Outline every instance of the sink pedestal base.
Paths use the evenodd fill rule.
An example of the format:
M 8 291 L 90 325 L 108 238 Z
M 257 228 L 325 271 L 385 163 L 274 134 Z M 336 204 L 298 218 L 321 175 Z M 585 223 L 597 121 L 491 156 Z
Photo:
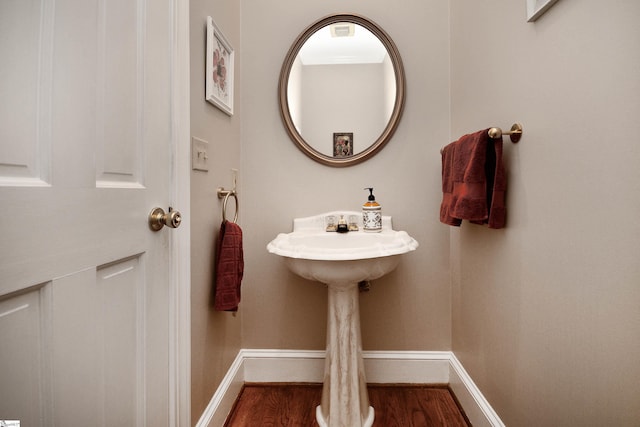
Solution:
M 359 292 L 357 283 L 350 284 L 328 284 L 328 295 L 327 345 L 321 405 L 316 408 L 316 418 L 320 427 L 369 427 L 373 424 L 374 416 L 374 409 L 370 406 L 367 391 L 362 352 L 359 312 Z

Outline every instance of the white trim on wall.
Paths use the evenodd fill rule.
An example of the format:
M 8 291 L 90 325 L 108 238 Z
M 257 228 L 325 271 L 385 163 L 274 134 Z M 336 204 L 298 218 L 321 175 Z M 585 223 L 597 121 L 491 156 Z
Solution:
M 397 383 L 449 384 L 472 424 L 476 427 L 504 427 L 504 425 L 453 353 L 448 351 L 370 351 L 363 353 L 367 382 L 372 383 Z M 201 417 L 195 427 L 213 427 L 223 425 L 242 387 L 244 382 L 322 382 L 324 366 L 325 351 L 241 349 Z
M 171 265 L 170 290 L 171 294 L 169 312 L 171 328 L 170 333 L 169 375 L 170 375 L 169 426 L 186 426 L 191 424 L 191 327 L 190 301 L 191 293 L 190 219 L 190 172 L 191 168 L 190 125 L 190 94 L 189 1 L 172 0 L 170 4 L 171 8 L 171 65 L 172 69 L 171 92 L 171 115 L 173 184 L 171 202 L 182 214 L 183 219 L 180 229 L 170 235 L 170 258 Z
M 453 352 L 451 352 L 449 362 L 450 369 L 449 374 L 449 385 L 465 412 L 468 418 L 474 427 L 505 427 L 504 424 L 480 391 L 457 358 Z

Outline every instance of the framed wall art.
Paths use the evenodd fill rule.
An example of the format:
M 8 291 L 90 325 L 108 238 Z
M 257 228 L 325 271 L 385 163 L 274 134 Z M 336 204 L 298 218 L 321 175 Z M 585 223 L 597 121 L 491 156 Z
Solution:
M 532 22 L 536 20 L 557 2 L 559 0 L 527 0 L 527 21 Z
M 233 115 L 234 79 L 234 51 L 230 44 L 216 25 L 211 16 L 207 18 L 206 70 L 206 100 L 214 105 L 229 115 Z
M 353 133 L 333 133 L 333 157 L 348 157 L 353 155 Z

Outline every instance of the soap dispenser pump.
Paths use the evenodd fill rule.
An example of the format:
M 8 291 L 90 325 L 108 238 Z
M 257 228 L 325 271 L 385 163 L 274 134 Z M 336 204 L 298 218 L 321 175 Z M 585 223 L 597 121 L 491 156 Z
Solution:
M 382 229 L 382 218 L 381 205 L 375 200 L 375 196 L 373 194 L 373 188 L 365 188 L 365 190 L 369 190 L 370 194 L 366 203 L 362 206 L 363 224 L 363 230 L 366 232 L 380 232 Z

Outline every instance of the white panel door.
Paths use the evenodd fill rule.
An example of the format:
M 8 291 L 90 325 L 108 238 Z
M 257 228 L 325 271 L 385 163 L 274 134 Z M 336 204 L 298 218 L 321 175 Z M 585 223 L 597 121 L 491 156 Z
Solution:
M 0 0 L 0 231 L 0 420 L 21 420 L 21 426 L 175 426 L 176 376 L 175 359 L 175 272 L 170 269 L 172 240 L 186 229 L 151 231 L 146 218 L 156 205 L 166 210 L 175 196 L 176 98 L 176 2 L 169 0 Z

